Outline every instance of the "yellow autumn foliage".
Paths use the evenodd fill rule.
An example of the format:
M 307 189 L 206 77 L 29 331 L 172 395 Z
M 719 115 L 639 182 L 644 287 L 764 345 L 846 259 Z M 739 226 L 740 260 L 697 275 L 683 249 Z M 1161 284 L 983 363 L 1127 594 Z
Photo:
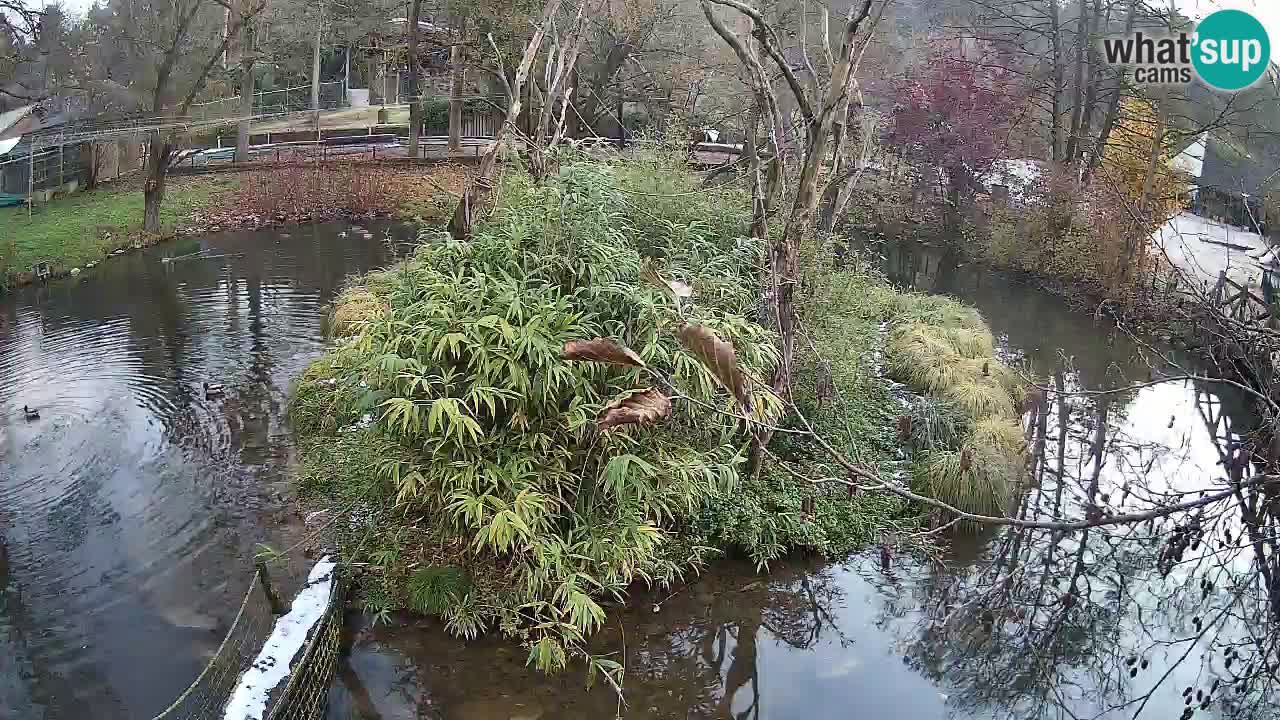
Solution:
M 1150 232 L 1184 207 L 1189 180 L 1186 174 L 1174 168 L 1173 160 L 1181 149 L 1175 146 L 1175 135 L 1168 132 L 1154 105 L 1146 99 L 1127 98 L 1122 101 L 1119 119 L 1107 142 L 1097 180 L 1104 188 L 1114 194 L 1124 207 L 1132 210 L 1134 218 Z M 1144 198 L 1148 173 L 1152 174 L 1149 194 Z M 1151 162 L 1153 150 L 1157 155 L 1153 169 Z

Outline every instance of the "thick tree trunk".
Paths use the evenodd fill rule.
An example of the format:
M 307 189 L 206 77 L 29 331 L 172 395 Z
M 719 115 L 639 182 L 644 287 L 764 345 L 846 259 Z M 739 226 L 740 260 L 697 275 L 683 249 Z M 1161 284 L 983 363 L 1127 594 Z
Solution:
M 1069 166 L 1076 166 L 1081 139 L 1081 128 L 1087 111 L 1085 98 L 1086 94 L 1086 67 L 1089 54 L 1088 41 L 1090 32 L 1088 0 L 1079 0 L 1077 21 L 1075 70 L 1074 77 L 1071 120 L 1064 155 L 1064 161 Z
M 827 234 L 833 232 L 838 219 L 842 214 L 852 190 L 853 180 L 857 175 L 857 168 L 846 168 L 827 185 L 822 195 L 818 211 L 817 226 L 819 232 Z
M 161 230 L 159 212 L 164 199 L 169 158 L 172 152 L 172 147 L 166 138 L 162 137 L 159 131 L 152 131 L 149 143 L 149 152 L 144 183 L 144 231 L 158 234 Z
M 463 114 L 463 98 L 465 83 L 465 65 L 463 59 L 463 47 L 460 41 L 455 41 L 451 48 L 450 56 L 451 76 L 448 128 L 448 153 L 458 153 L 462 152 L 461 133 Z
M 408 30 L 408 60 L 409 64 L 408 75 L 411 92 L 409 111 L 409 144 L 408 153 L 410 158 L 417 158 L 419 153 L 419 143 L 421 127 L 420 111 L 421 105 L 419 86 L 419 63 L 418 54 L 419 22 L 421 6 L 421 0 L 413 0 L 409 17 Z
M 253 115 L 254 87 L 254 32 L 252 19 L 242 18 L 240 33 L 240 88 L 239 121 L 237 127 L 237 141 L 234 162 L 243 163 L 248 161 L 251 119 Z
M 1088 85 L 1083 102 L 1083 112 L 1078 132 L 1080 147 L 1079 154 L 1083 156 L 1092 129 L 1096 106 L 1098 101 L 1098 92 L 1102 82 L 1102 67 L 1096 44 L 1093 39 L 1097 34 L 1098 24 L 1103 21 L 1102 15 L 1101 0 L 1093 0 L 1093 5 L 1088 32 L 1089 44 L 1088 58 L 1089 70 L 1089 78 Z

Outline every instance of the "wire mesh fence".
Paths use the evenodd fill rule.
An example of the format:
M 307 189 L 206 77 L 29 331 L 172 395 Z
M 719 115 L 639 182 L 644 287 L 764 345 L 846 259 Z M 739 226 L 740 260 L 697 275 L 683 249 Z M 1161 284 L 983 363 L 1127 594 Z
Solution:
M 240 677 L 256 659 L 277 618 L 263 589 L 259 571 L 252 576 L 238 612 L 215 655 L 187 689 L 175 699 L 171 705 L 155 716 L 154 720 L 211 720 L 224 717 L 227 703 Z M 333 583 L 324 617 L 316 625 L 291 670 L 287 683 L 268 707 L 267 720 L 318 720 L 325 712 L 329 685 L 339 652 L 345 585 L 340 577 Z
M 256 117 L 311 110 L 311 85 L 299 86 L 255 92 L 252 115 Z M 241 113 L 239 95 L 192 105 L 190 112 L 192 118 L 202 121 L 206 120 L 238 117 Z M 320 109 L 330 110 L 346 106 L 343 81 L 320 82 Z
M 269 715 L 267 720 L 317 720 L 325 715 L 329 688 L 340 650 L 345 586 L 340 576 L 334 584 L 328 610 L 307 644 L 301 660 L 290 677 L 289 683 Z

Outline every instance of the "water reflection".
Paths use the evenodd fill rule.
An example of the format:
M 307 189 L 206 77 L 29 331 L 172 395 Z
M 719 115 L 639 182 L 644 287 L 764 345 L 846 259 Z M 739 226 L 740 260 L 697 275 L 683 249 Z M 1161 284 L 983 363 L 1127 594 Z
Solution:
M 1245 454 L 1254 425 L 1248 400 L 1213 383 L 1182 381 L 1105 394 L 1051 394 L 1029 421 L 1033 449 L 1032 478 L 1014 511 L 1026 519 L 1049 520 L 1143 512 L 1226 488 L 1228 477 L 1241 481 L 1240 495 L 1172 518 L 1065 533 L 1044 529 L 954 537 L 941 558 L 898 557 L 886 572 L 877 558 L 856 557 L 839 564 L 792 562 L 762 577 L 745 567 L 719 566 L 687 586 L 637 595 L 629 608 L 615 608 L 594 649 L 626 661 L 626 718 L 1077 718 L 1272 717 L 1277 648 L 1268 591 L 1273 585 L 1258 569 L 1278 564 L 1274 544 L 1280 532 L 1266 514 L 1272 500 L 1247 485 L 1255 466 Z M 619 713 L 618 698 L 606 687 L 584 691 L 580 673 L 547 678 L 526 667 L 521 649 L 492 637 L 466 645 L 447 636 L 432 620 L 408 620 L 392 628 L 359 627 L 331 696 L 330 718 L 602 718 Z M 891 278 L 918 289 L 956 295 L 982 309 L 1005 352 L 1063 391 L 1108 390 L 1179 371 L 1195 361 L 1123 335 L 1102 319 L 1068 310 L 1060 299 L 952 263 L 936 247 L 881 247 Z
M 757 578 L 745 567 L 721 568 L 676 592 L 641 597 L 632 610 L 615 609 L 613 623 L 596 637 L 596 651 L 625 658 L 627 681 L 625 716 L 658 718 L 887 717 L 900 712 L 906 717 L 942 717 L 946 699 L 896 656 L 894 639 L 883 631 L 900 621 L 874 611 L 882 598 L 894 594 L 891 581 L 871 566 L 850 565 L 841 567 L 794 566 Z M 360 629 L 331 696 L 330 718 L 583 718 L 613 717 L 619 700 L 607 686 L 584 692 L 580 673 L 547 678 L 525 667 L 523 651 L 499 640 L 483 639 L 465 647 L 448 637 L 430 620 L 404 626 Z M 404 713 L 404 703 L 412 698 L 417 715 Z
M 7 548 L 7 562 L 0 562 L 0 717 L 64 718 L 119 718 L 151 717 L 189 683 L 218 643 L 243 590 L 255 541 L 279 541 L 289 442 L 284 416 L 290 382 L 322 348 L 320 309 L 349 274 L 386 263 L 389 248 L 331 225 L 281 233 L 233 233 L 180 242 L 110 260 L 77 278 L 28 289 L 0 302 L 0 549 Z M 226 398 L 206 399 L 200 387 L 205 380 L 226 385 Z M 22 405 L 40 408 L 40 420 L 25 422 Z M 204 250 L 220 257 L 160 260 Z

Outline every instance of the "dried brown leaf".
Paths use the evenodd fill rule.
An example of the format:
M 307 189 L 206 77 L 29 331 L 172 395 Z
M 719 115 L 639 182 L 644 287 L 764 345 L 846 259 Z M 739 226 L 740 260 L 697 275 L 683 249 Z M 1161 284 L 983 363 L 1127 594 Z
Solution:
M 650 388 L 612 402 L 607 405 L 598 417 L 597 424 L 600 430 L 606 431 L 618 426 L 638 424 L 642 425 L 653 424 L 669 415 L 671 410 L 671 400 L 658 390 Z
M 679 331 L 679 340 L 684 347 L 707 367 L 725 389 L 729 391 L 746 410 L 750 411 L 751 399 L 746 376 L 740 370 L 732 344 L 719 339 L 713 330 L 703 325 L 687 325 Z
M 607 338 L 598 337 L 588 341 L 579 340 L 567 342 L 562 351 L 561 359 L 601 362 L 618 365 L 637 367 L 644 367 L 645 363 L 635 352 Z
M 692 297 L 693 289 L 688 284 L 678 280 L 668 280 L 659 273 L 651 261 L 645 263 L 641 273 L 642 280 L 662 291 L 672 300 L 678 300 Z

